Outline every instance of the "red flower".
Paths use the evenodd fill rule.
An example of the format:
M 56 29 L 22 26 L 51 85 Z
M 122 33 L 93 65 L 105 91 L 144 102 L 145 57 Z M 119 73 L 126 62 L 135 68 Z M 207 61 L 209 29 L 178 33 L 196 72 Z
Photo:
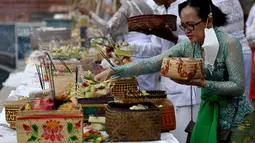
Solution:
M 25 131 L 31 131 L 32 130 L 31 127 L 25 124 L 23 124 L 23 127 Z
M 88 85 L 86 81 L 83 81 L 82 86 L 85 87 Z
M 63 135 L 61 133 L 57 133 L 59 134 L 56 134 L 56 139 L 59 141 L 61 141 L 63 137 Z
M 77 129 L 81 127 L 81 120 L 75 124 L 75 128 Z
M 63 126 L 61 125 L 60 124 L 58 121 L 52 120 L 48 120 L 50 121 L 46 121 L 46 122 L 42 127 L 43 131 L 42 138 L 46 139 L 44 140 L 49 140 L 49 138 L 52 142 L 56 140 L 60 141 L 64 138 L 62 134 Z

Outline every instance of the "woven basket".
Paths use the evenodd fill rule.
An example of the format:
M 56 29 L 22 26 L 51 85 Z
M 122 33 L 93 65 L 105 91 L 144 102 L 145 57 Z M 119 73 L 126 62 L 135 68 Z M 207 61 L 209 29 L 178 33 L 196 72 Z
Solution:
M 161 130 L 162 132 L 166 132 L 177 129 L 176 128 L 176 124 L 175 111 L 174 106 L 172 102 L 166 98 L 157 98 L 159 99 L 153 98 L 143 98 L 138 100 L 134 98 L 126 98 L 121 101 L 124 103 L 139 103 L 139 101 L 142 102 L 150 102 L 156 105 L 157 106 L 161 105 L 163 107 L 160 107 L 161 115 L 160 113 L 161 119 Z
M 203 69 L 203 59 L 184 58 L 164 58 L 163 61 L 160 74 L 163 76 L 168 77 L 172 78 L 170 79 L 183 80 L 202 79 L 204 78 Z
M 6 120 L 10 125 L 11 128 L 15 129 L 16 127 L 15 128 L 16 117 L 18 112 L 23 105 L 27 102 L 28 102 L 27 100 L 23 100 L 21 101 L 9 101 L 4 103 L 5 111 L 5 116 Z
M 82 143 L 83 139 L 83 129 L 82 131 L 83 116 L 82 112 L 81 107 L 77 107 L 77 110 L 70 111 L 50 110 L 46 111 L 24 110 L 24 106 L 18 113 L 16 123 L 17 138 L 18 142 L 23 143 L 28 142 L 32 142 L 55 143 L 63 142 L 68 143 Z
M 111 95 L 118 96 L 124 96 L 126 90 L 127 91 L 137 91 L 138 89 L 138 85 L 137 80 L 134 76 L 133 78 L 128 78 L 116 80 L 113 83 L 114 85 L 111 92 L 113 94 Z
M 160 140 L 161 133 L 160 114 L 160 110 L 154 104 L 150 103 L 140 103 L 149 107 L 149 109 L 145 110 L 130 110 L 129 108 L 137 104 L 130 104 L 116 103 L 112 102 L 108 104 L 106 112 L 106 131 L 112 141 L 151 141 Z
M 177 29 L 176 23 L 177 17 L 174 15 L 139 15 L 141 16 L 136 16 L 128 18 L 128 27 L 129 31 L 135 31 L 147 34 L 151 33 L 147 31 L 150 29 L 154 31 L 165 31 L 165 26 L 167 25 L 174 31 L 178 30 Z
M 156 99 L 161 98 L 165 98 L 167 97 L 167 93 L 166 91 L 156 90 L 149 90 L 151 91 L 146 91 L 147 94 L 150 94 L 148 95 L 143 95 L 140 91 L 129 91 L 125 93 L 125 98 L 127 99 L 132 98 L 136 98 L 134 99 L 139 98 L 145 99 L 149 98 L 149 99 L 151 98 Z M 138 92 L 138 94 L 136 93 Z

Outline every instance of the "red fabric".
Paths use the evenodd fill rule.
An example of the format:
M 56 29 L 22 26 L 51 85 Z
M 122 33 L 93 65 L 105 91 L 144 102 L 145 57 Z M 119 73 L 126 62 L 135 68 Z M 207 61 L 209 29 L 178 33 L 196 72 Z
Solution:
M 250 91 L 250 97 L 251 99 L 255 99 L 255 62 L 254 58 L 255 54 L 255 48 L 251 48 L 252 52 L 252 73 Z

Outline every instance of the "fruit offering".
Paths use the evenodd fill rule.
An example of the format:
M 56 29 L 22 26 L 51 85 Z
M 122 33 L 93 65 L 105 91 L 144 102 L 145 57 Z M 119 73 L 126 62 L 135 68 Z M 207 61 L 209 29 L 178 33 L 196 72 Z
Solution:
M 26 103 L 24 108 L 26 109 L 24 110 L 53 110 L 55 105 L 56 107 L 57 110 L 76 110 L 77 105 L 78 103 L 76 99 L 74 98 L 68 98 L 68 100 L 65 96 L 65 98 L 57 97 L 55 101 L 55 104 L 54 103 L 51 97 L 41 97 L 36 99 L 32 102 Z
M 36 99 L 33 103 L 33 104 L 32 108 L 33 106 L 32 110 L 52 110 L 54 103 L 53 105 L 53 100 L 50 98 L 46 98 L 40 97 L 42 98 Z
M 106 141 L 107 137 L 102 135 L 99 131 L 95 130 L 89 130 L 85 132 L 83 136 L 84 138 L 84 142 L 85 142 L 100 143 L 104 141 Z

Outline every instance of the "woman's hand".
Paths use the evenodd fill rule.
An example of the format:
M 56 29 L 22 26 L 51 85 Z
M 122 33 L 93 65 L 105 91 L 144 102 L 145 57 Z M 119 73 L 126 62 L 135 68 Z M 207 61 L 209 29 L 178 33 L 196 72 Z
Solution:
M 249 41 L 249 45 L 251 48 L 255 48 L 255 42 L 253 41 Z
M 206 80 L 198 79 L 191 80 L 187 81 L 179 80 L 171 79 L 177 83 L 187 85 L 192 85 L 200 87 L 205 87 L 207 83 Z
M 83 15 L 87 15 L 90 16 L 91 11 L 86 7 L 82 6 L 78 6 L 77 8 L 79 12 Z
M 95 82 L 96 81 L 100 81 L 99 82 L 107 80 L 115 73 L 114 70 L 110 69 L 108 69 L 104 71 L 94 77 Z

